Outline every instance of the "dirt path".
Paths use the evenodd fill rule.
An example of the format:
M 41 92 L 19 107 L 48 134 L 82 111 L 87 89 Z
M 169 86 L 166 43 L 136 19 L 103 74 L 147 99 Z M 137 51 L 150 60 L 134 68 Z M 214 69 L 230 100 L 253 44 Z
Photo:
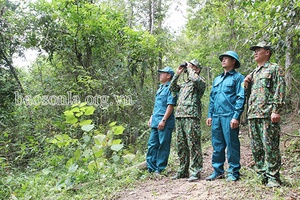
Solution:
M 170 179 L 175 173 L 175 171 L 171 171 L 167 172 L 167 175 L 160 177 L 151 176 L 146 180 L 137 184 L 134 188 L 124 189 L 122 193 L 118 194 L 116 199 L 121 200 L 172 200 L 176 199 L 181 200 L 204 200 L 247 199 L 261 199 L 265 200 L 278 199 L 293 200 L 300 199 L 300 184 L 295 190 L 295 187 L 287 186 L 279 188 L 267 188 L 261 184 L 252 168 L 253 163 L 250 146 L 250 141 L 245 129 L 240 133 L 241 149 L 241 163 L 242 167 L 241 172 L 241 179 L 236 182 L 227 182 L 223 179 L 214 181 L 205 181 L 205 178 L 212 172 L 211 159 L 212 148 L 210 147 L 204 151 L 204 167 L 201 176 L 201 180 L 190 183 L 186 179 L 172 180 Z M 290 177 L 288 170 L 284 170 L 288 173 L 282 175 L 288 177 L 285 179 L 292 179 L 296 177 Z M 286 126 L 285 130 L 292 127 Z M 225 170 L 227 167 L 225 164 Z

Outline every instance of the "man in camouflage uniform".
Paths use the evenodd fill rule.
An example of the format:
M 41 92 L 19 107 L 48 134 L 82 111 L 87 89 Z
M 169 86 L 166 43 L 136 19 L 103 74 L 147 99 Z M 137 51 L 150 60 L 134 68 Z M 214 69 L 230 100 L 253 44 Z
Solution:
M 177 108 L 175 112 L 176 122 L 176 131 L 177 141 L 176 145 L 177 147 L 180 164 L 177 174 L 171 179 L 185 178 L 189 177 L 188 181 L 190 182 L 198 180 L 203 166 L 203 161 L 201 145 L 201 130 L 200 126 L 201 112 L 201 97 L 203 96 L 205 89 L 205 82 L 204 78 L 199 75 L 201 70 L 201 66 L 197 60 L 193 60 L 189 62 L 179 66 L 175 75 L 171 82 L 170 89 L 174 95 L 175 94 L 179 93 L 178 96 Z M 178 80 L 180 76 L 184 71 L 183 75 L 187 75 L 187 80 L 181 84 L 178 84 Z
M 229 166 L 228 171 L 227 169 L 228 175 L 226 181 L 237 181 L 240 175 L 239 171 L 241 167 L 240 162 L 240 151 L 239 130 L 239 121 L 244 108 L 245 99 L 243 83 L 244 85 L 244 76 L 235 70 L 235 69 L 240 67 L 240 61 L 237 53 L 233 51 L 228 51 L 218 56 L 224 70 L 225 71 L 214 79 L 210 96 L 210 100 L 208 113 L 208 117 L 206 121 L 207 126 L 212 126 L 211 133 L 212 131 L 212 145 L 213 147 L 212 164 L 214 171 L 211 175 L 206 178 L 207 181 L 212 181 L 216 179 L 224 178 L 225 149 L 227 148 L 227 158 Z
M 254 58 L 257 63 L 257 67 L 245 78 L 245 87 L 251 92 L 248 103 L 248 109 L 249 131 L 252 140 L 251 143 L 252 150 L 257 172 L 262 177 L 262 183 L 267 185 L 269 187 L 279 187 L 281 183 L 280 178 L 281 157 L 279 148 L 280 132 L 280 113 L 284 104 L 285 92 L 285 88 L 284 71 L 278 64 L 272 63 L 269 60 L 272 54 L 271 46 L 265 42 L 261 42 L 255 46 L 250 47 L 250 50 L 254 51 Z

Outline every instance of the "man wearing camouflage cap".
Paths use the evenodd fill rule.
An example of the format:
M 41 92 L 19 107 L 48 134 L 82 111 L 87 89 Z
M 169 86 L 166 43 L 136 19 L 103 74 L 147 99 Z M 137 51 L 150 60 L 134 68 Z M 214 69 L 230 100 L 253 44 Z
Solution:
M 281 157 L 279 148 L 280 132 L 280 114 L 284 105 L 285 91 L 285 80 L 284 78 L 285 74 L 283 69 L 278 64 L 269 62 L 272 54 L 271 46 L 265 42 L 261 42 L 254 46 L 250 47 L 250 50 L 254 51 L 254 58 L 257 64 L 257 66 L 250 74 L 246 76 L 244 84 L 248 91 L 246 91 L 251 93 L 248 102 L 248 110 L 249 132 L 252 140 L 251 142 L 252 152 L 254 159 L 257 172 L 262 179 L 262 183 L 269 187 L 279 187 L 281 183 L 280 178 Z
M 176 145 L 178 153 L 180 165 L 176 175 L 171 179 L 187 178 L 189 177 L 188 181 L 190 182 L 198 180 L 203 166 L 203 161 L 201 145 L 201 130 L 200 126 L 201 112 L 201 99 L 204 93 L 205 89 L 205 80 L 200 74 L 202 68 L 197 60 L 190 60 L 192 61 L 183 64 L 179 66 L 174 77 L 171 82 L 170 89 L 175 96 L 178 92 L 178 99 L 177 106 L 175 114 L 176 120 Z M 183 83 L 178 84 L 178 79 L 183 73 L 183 80 L 186 74 L 187 76 Z

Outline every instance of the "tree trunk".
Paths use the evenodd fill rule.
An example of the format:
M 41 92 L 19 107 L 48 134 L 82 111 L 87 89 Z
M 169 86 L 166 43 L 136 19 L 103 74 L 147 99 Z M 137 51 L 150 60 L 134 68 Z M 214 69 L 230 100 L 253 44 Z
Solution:
M 285 62 L 285 77 L 286 87 L 287 89 L 290 88 L 291 84 L 291 73 L 289 69 L 290 65 L 291 67 L 292 59 L 291 54 L 292 48 L 292 44 L 291 39 L 292 41 L 291 37 L 287 36 L 286 40 L 286 44 L 287 48 Z

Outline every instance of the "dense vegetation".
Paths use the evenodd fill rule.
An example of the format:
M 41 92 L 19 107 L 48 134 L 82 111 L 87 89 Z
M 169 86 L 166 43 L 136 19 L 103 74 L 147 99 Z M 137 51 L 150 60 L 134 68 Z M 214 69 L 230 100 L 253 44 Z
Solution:
M 280 1 L 276 0 L 257 1 L 227 0 L 188 0 L 187 21 L 186 28 L 174 31 L 164 24 L 172 3 L 182 6 L 182 1 L 160 0 L 97 0 L 39 0 L 28 2 L 8 0 L 0 0 L 0 165 L 0 199 L 27 199 L 65 198 L 82 199 L 80 195 L 103 198 L 122 185 L 130 184 L 133 177 L 141 177 L 143 172 L 133 169 L 130 175 L 118 177 L 118 173 L 138 162 L 143 161 L 148 137 L 147 121 L 152 111 L 154 95 L 158 84 L 157 69 L 167 66 L 175 68 L 183 61 L 197 58 L 204 67 L 202 73 L 207 81 L 207 89 L 203 103 L 205 115 L 211 81 L 222 70 L 217 56 L 227 50 L 234 50 L 239 54 L 242 65 L 240 71 L 246 76 L 255 66 L 249 47 L 261 40 L 268 40 L 273 44 L 275 52 L 272 61 L 280 64 L 286 69 L 287 95 L 285 112 L 294 114 L 299 118 L 300 108 L 299 98 L 300 78 L 300 2 L 295 0 Z M 38 58 L 27 67 L 19 67 L 14 61 L 14 57 L 22 57 L 28 48 L 38 52 Z M 204 131 L 203 142 L 209 140 L 209 131 Z M 80 189 L 97 185 L 98 191 Z

